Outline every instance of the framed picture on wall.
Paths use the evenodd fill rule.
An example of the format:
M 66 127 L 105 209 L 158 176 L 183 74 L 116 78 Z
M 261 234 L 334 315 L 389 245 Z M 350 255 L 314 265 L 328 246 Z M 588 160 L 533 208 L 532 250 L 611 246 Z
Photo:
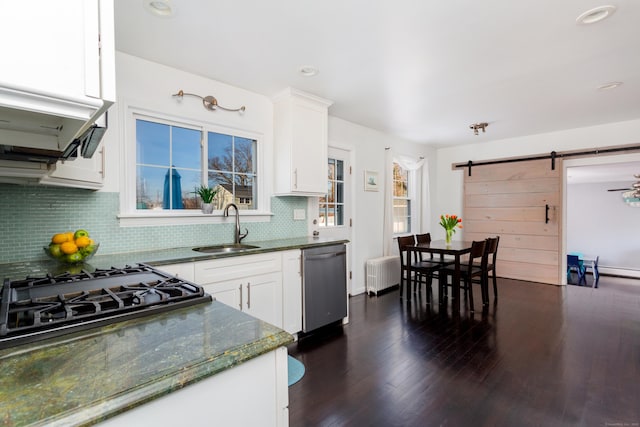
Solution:
M 371 171 L 365 170 L 364 175 L 365 192 L 366 191 L 379 191 L 378 171 Z

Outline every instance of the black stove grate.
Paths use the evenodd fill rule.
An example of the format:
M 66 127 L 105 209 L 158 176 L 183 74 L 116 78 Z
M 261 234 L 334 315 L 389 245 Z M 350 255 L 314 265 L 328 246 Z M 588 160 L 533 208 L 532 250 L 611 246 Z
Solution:
M 114 268 L 90 272 L 86 271 L 13 281 L 5 280 L 0 301 L 0 348 L 72 332 L 124 320 L 133 317 L 143 316 L 212 300 L 211 296 L 205 293 L 202 287 L 152 268 L 144 264 L 119 268 Z

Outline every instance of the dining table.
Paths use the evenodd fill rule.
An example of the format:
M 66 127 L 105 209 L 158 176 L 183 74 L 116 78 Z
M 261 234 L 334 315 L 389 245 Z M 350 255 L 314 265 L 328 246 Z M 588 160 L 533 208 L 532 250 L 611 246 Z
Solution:
M 440 256 L 442 261 L 446 255 L 454 258 L 454 270 L 452 278 L 452 292 L 453 296 L 452 300 L 453 310 L 454 313 L 459 313 L 460 307 L 460 282 L 461 276 L 460 271 L 461 257 L 471 252 L 473 241 L 452 241 L 448 243 L 444 240 L 435 240 L 428 243 L 415 244 L 408 247 L 408 250 L 415 253 L 427 253 Z M 444 289 L 446 279 L 446 275 L 440 275 L 440 289 Z

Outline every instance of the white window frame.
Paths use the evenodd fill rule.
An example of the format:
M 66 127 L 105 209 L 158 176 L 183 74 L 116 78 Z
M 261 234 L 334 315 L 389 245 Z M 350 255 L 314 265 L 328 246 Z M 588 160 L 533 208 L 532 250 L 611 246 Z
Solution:
M 409 235 L 419 233 L 419 223 L 418 219 L 419 211 L 419 206 L 421 202 L 417 188 L 419 187 L 418 182 L 418 171 L 414 170 L 406 170 L 407 174 L 408 186 L 407 199 L 410 200 L 410 208 L 409 231 L 396 233 L 394 230 L 393 237 Z M 397 199 L 393 195 L 392 193 L 392 199 Z M 394 164 L 399 163 L 394 160 Z M 392 209 L 392 215 L 393 213 L 393 207 Z
M 217 210 L 210 214 L 204 214 L 199 210 L 136 210 L 136 119 L 200 130 L 203 133 L 212 132 L 236 136 L 256 140 L 257 144 L 257 196 L 258 210 L 239 210 L 243 222 L 262 222 L 269 219 L 273 215 L 270 209 L 270 198 L 267 194 L 267 177 L 265 165 L 266 149 L 263 135 L 259 133 L 232 128 L 209 122 L 196 121 L 173 116 L 143 108 L 127 105 L 124 109 L 123 120 L 124 124 L 120 140 L 122 176 L 120 183 L 120 213 L 118 217 L 122 227 L 172 225 L 209 224 L 228 222 L 223 216 L 223 210 Z

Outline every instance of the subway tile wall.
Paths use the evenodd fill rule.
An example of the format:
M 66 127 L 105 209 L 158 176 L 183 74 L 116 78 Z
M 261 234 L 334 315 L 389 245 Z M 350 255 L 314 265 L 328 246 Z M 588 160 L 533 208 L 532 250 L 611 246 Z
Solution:
M 233 242 L 235 223 L 166 226 L 132 227 L 121 228 L 118 223 L 119 203 L 119 193 L 114 193 L 54 187 L 0 184 L 0 263 L 35 260 L 47 257 L 42 249 L 54 233 L 86 228 L 100 244 L 99 254 L 107 254 Z M 307 209 L 307 199 L 303 197 L 272 197 L 271 202 L 272 215 L 270 222 L 259 222 L 241 223 L 241 227 L 249 229 L 249 236 L 242 242 L 247 242 L 305 236 L 307 232 L 307 221 L 293 221 L 293 209 Z

